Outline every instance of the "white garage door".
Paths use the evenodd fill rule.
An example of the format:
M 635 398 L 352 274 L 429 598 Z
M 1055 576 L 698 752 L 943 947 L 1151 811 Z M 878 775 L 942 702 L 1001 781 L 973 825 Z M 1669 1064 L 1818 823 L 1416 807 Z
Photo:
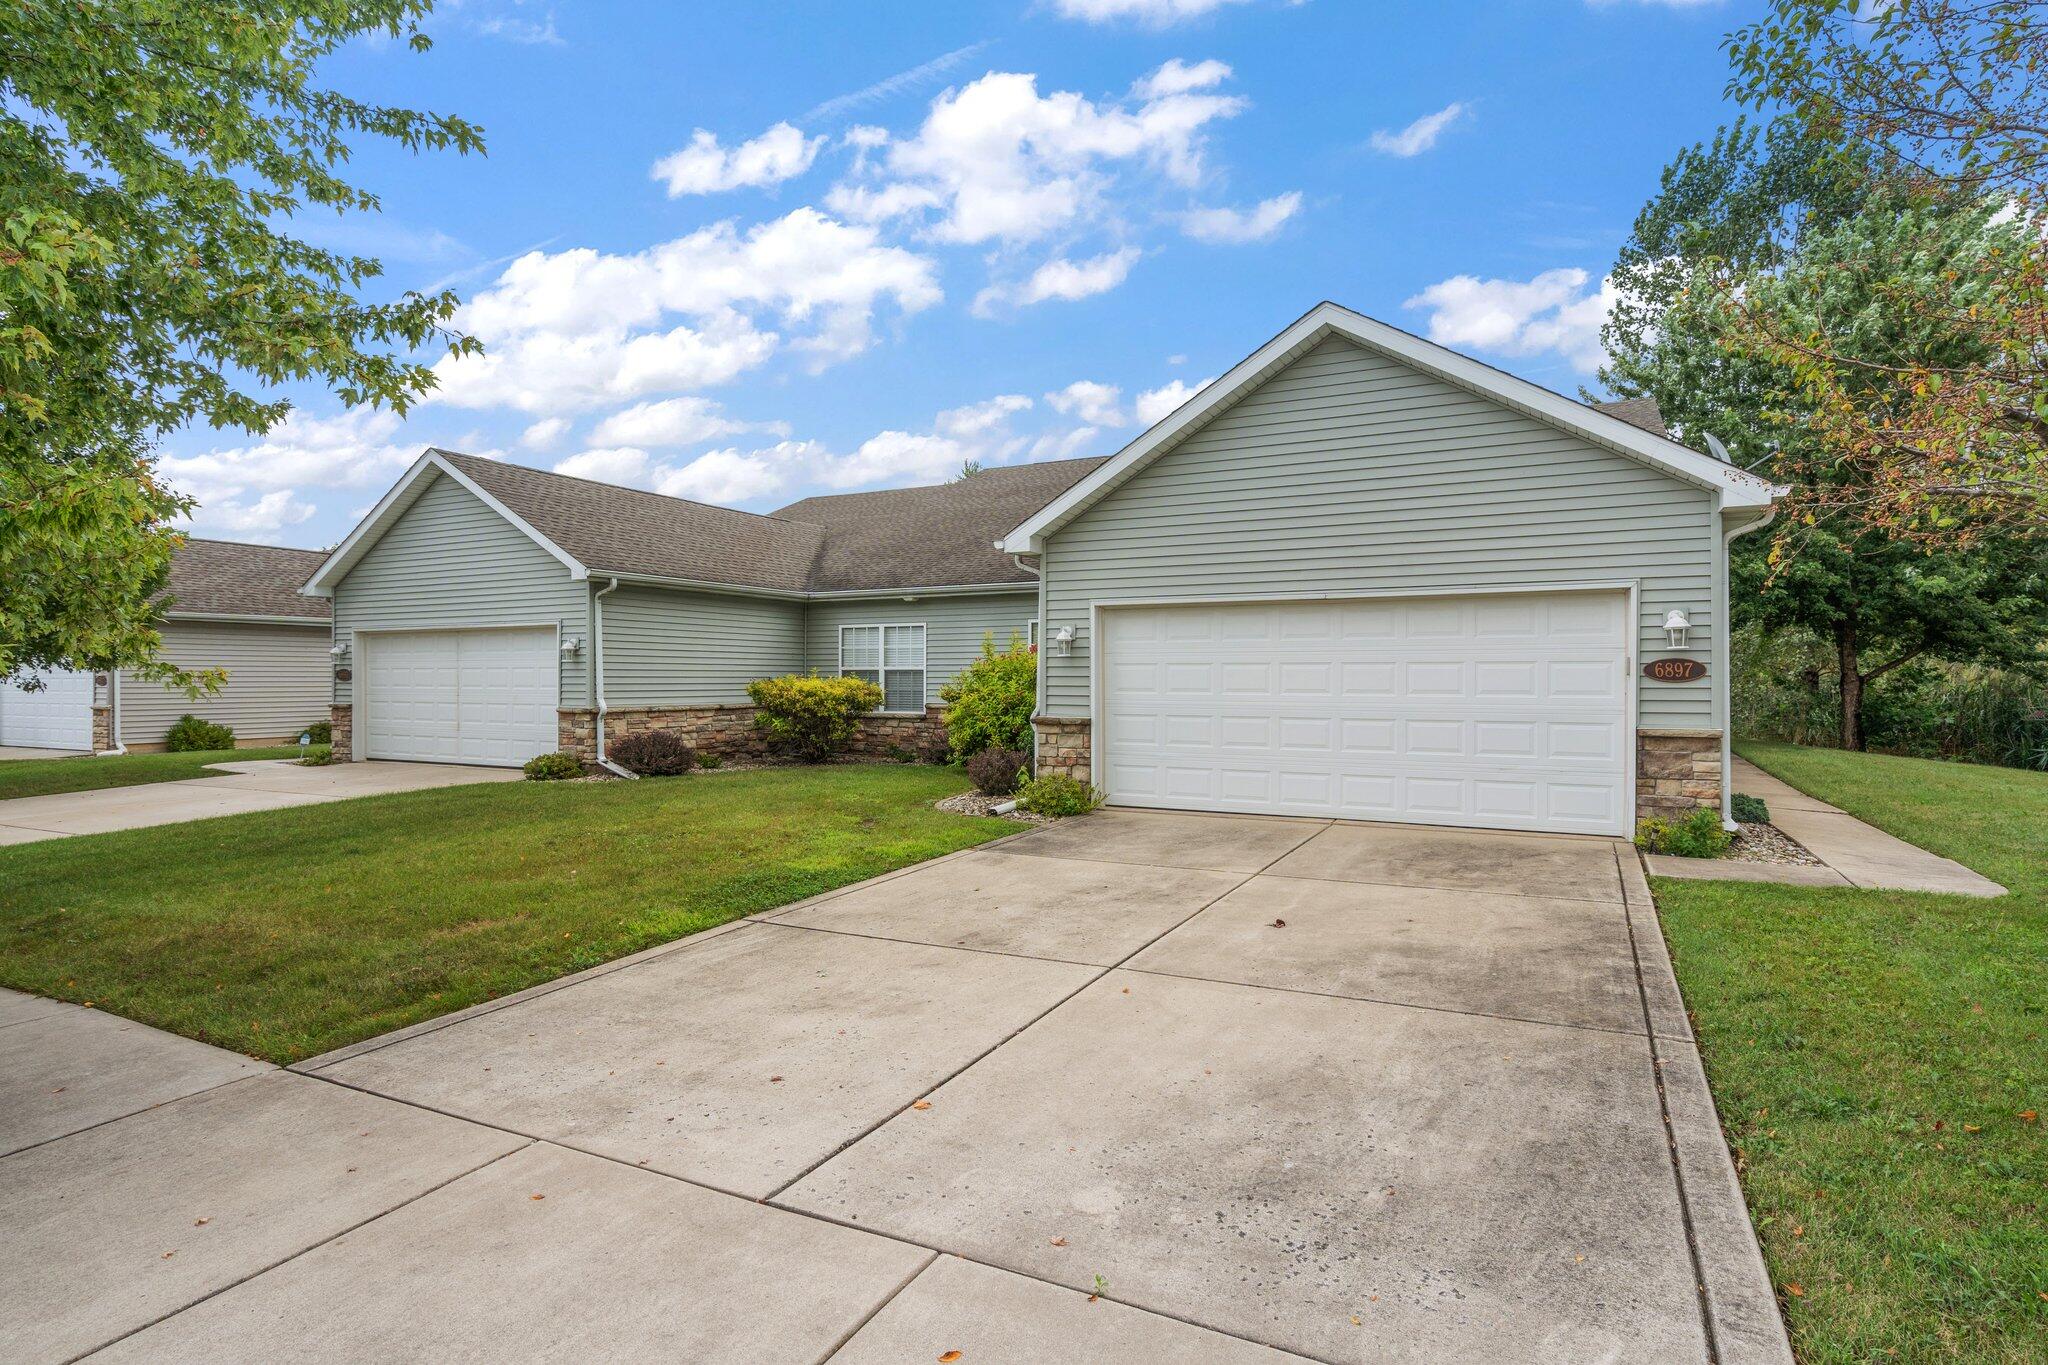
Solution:
M 1606 834 L 1629 830 L 1628 622 L 1626 594 L 1601 592 L 1104 609 L 1101 615 L 1103 734 L 1097 735 L 1098 778 L 1113 802 L 1130 805 Z
M 378 633 L 358 636 L 357 645 L 363 667 L 358 701 L 366 757 L 373 758 L 510 766 L 558 748 L 556 633 L 551 629 Z
M 25 679 L 0 684 L 0 745 L 73 750 L 89 750 L 92 742 L 92 675 L 86 671 L 50 670 L 32 675 L 45 684 L 37 691 L 26 690 Z

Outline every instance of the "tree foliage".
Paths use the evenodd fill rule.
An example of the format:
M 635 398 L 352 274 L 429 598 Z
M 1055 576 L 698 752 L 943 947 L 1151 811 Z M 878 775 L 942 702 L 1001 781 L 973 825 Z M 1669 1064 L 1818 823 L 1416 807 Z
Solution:
M 1988 250 L 1947 258 L 1938 272 L 1916 268 L 1945 255 L 1945 212 L 1918 213 L 1871 254 L 1837 254 L 1827 277 L 1808 275 L 1806 305 L 1786 311 L 1763 305 L 1730 309 L 1737 344 L 1783 369 L 1804 400 L 1807 424 L 1827 458 L 1859 475 L 1812 485 L 1813 499 L 1828 505 L 1859 504 L 1867 514 L 1923 541 L 1955 542 L 1997 530 L 2048 530 L 2048 165 L 2048 9 L 2037 0 L 1774 0 L 1766 17 L 1730 36 L 1731 95 L 1757 108 L 1782 108 L 1856 178 L 1881 180 L 1893 196 L 1929 209 L 1993 214 L 2014 230 Z M 1869 297 L 1909 335 L 1941 334 L 1959 343 L 1932 353 L 1881 349 L 1828 327 L 1836 319 L 1827 294 Z M 1730 263 L 1717 286 L 1740 305 L 1755 274 Z
M 208 680 L 158 662 L 152 598 L 162 587 L 176 539 L 171 523 L 191 505 L 154 476 L 153 443 L 187 422 L 262 433 L 288 411 L 278 385 L 327 384 L 346 403 L 406 406 L 433 382 L 428 364 L 437 350 L 473 351 L 475 343 L 446 329 L 457 302 L 450 292 L 365 302 L 363 288 L 381 272 L 376 260 L 318 249 L 288 231 L 301 212 L 376 212 L 378 197 L 343 178 L 353 139 L 385 138 L 411 149 L 481 150 L 480 130 L 458 118 L 366 103 L 317 82 L 319 62 L 358 35 L 382 34 L 424 51 L 429 42 L 418 28 L 432 0 L 100 0 L 0 8 L 0 677 L 42 665 L 133 666 L 146 675 L 195 685 Z
M 1977 199 L 1916 197 L 1836 156 L 1807 130 L 1783 124 L 1764 134 L 1740 124 L 1677 157 L 1636 224 L 1614 273 L 1620 297 L 1604 336 L 1612 361 L 1601 377 L 1615 392 L 1653 395 L 1681 432 L 1719 434 L 1744 465 L 1754 465 L 1791 489 L 1775 540 L 1765 547 L 1738 540 L 1733 573 L 1737 616 L 1771 631 L 1804 630 L 1829 641 L 1840 675 L 1840 732 L 1845 745 L 1861 747 L 1864 690 L 1917 659 L 2032 666 L 2048 627 L 2048 563 L 2041 538 L 1959 521 L 1957 536 L 1910 535 L 1870 487 L 1886 471 L 1849 458 L 1815 416 L 1816 396 L 1787 357 L 1754 341 L 1756 324 L 1830 337 L 1849 401 L 1877 407 L 1892 396 L 1886 370 L 1863 360 L 1912 357 L 1929 364 L 1966 363 L 1984 343 L 1972 328 L 1897 303 L 1901 293 L 1943 294 L 1965 308 L 1974 264 L 2013 247 L 2018 226 Z

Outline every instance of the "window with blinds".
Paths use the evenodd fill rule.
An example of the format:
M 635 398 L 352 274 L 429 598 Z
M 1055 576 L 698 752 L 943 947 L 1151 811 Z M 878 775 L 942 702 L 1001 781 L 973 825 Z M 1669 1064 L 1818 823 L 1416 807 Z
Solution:
M 925 626 L 921 623 L 840 627 L 840 675 L 858 677 L 877 684 L 883 691 L 882 711 L 896 713 L 921 713 L 925 710 L 926 684 Z

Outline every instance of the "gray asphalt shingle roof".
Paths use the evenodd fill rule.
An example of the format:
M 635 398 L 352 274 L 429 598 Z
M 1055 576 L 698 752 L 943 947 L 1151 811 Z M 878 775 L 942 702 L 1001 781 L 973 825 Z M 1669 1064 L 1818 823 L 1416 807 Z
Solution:
M 1597 410 L 1657 436 L 1668 437 L 1669 433 L 1655 397 L 1643 396 L 1623 399 L 1595 402 L 1590 405 Z
M 296 617 L 325 622 L 330 616 L 330 601 L 301 595 L 299 590 L 326 558 L 325 552 L 188 537 L 173 555 L 163 601 L 171 613 Z

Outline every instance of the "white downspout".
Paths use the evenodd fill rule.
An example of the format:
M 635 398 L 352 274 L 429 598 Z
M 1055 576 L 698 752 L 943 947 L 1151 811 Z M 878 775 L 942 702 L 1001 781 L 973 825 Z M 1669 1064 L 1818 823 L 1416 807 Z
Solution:
M 122 714 L 120 700 L 120 674 L 118 666 L 110 666 L 109 671 L 109 735 L 111 746 L 106 754 L 118 756 L 128 754 L 122 736 Z
M 595 752 L 597 765 L 618 776 L 636 781 L 639 775 L 610 760 L 606 755 L 605 717 L 608 711 L 604 689 L 601 597 L 619 588 L 619 579 L 614 575 L 606 587 L 596 592 L 592 598 L 593 610 L 592 638 L 593 660 L 593 682 L 596 705 L 595 734 Z
M 1034 716 L 1042 712 L 1045 696 L 1045 659 L 1043 647 L 1046 584 L 1042 573 L 1043 555 L 1035 556 L 1039 561 L 1037 566 L 1025 564 L 1021 553 L 1013 553 L 1009 556 L 1017 569 L 1031 574 L 1039 580 L 1036 602 L 1037 625 L 1041 643 L 1035 649 L 1035 693 L 1033 709 Z M 1034 723 L 1031 727 L 1031 751 L 1029 757 L 1029 772 L 1035 776 L 1037 772 L 1036 754 L 1037 742 L 1037 729 Z M 1001 542 L 996 542 L 996 547 L 1001 549 Z
M 1759 517 L 1725 530 L 1722 534 L 1723 549 L 1719 569 L 1723 601 L 1716 648 L 1718 670 L 1722 676 L 1718 718 L 1722 734 L 1722 766 L 1721 799 L 1724 829 L 1732 833 L 1738 827 L 1732 816 L 1732 695 L 1734 683 L 1732 668 L 1732 587 L 1730 567 L 1733 540 L 1764 527 L 1775 518 L 1777 507 L 1773 504 Z

